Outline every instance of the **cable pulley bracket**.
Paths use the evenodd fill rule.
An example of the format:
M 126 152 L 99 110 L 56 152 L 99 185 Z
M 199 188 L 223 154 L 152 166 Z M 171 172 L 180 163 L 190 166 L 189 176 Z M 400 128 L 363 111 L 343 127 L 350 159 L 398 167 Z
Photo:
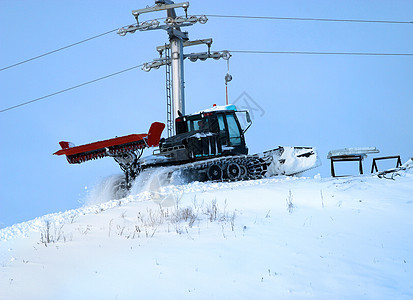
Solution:
M 146 21 L 139 23 L 137 18 L 137 23 L 119 28 L 118 32 L 117 32 L 120 36 L 124 36 L 128 33 L 134 33 L 137 31 L 146 31 L 162 29 L 165 30 L 169 30 L 182 27 L 192 26 L 198 22 L 201 24 L 205 24 L 208 20 L 207 16 L 202 15 L 198 17 L 194 15 L 189 17 L 185 16 L 179 16 L 175 18 L 168 17 L 164 20 L 164 24 L 161 24 L 160 19 L 155 19 Z
M 184 54 L 184 59 L 187 58 L 192 62 L 196 62 L 198 59 L 202 61 L 204 61 L 209 58 L 213 58 L 213 59 L 217 60 L 221 59 L 228 60 L 231 55 L 230 54 L 228 51 L 224 50 L 225 51 L 214 51 L 202 52 L 196 53 Z
M 191 62 L 196 62 L 199 58 L 199 60 L 204 61 L 211 58 L 215 60 L 218 60 L 222 58 L 222 59 L 227 60 L 231 57 L 231 54 L 226 50 L 222 51 L 212 51 L 211 53 L 205 52 L 204 52 L 185 54 L 183 56 L 184 59 L 188 58 Z M 160 58 L 155 59 L 151 62 L 146 63 L 142 66 L 142 70 L 146 72 L 148 72 L 152 69 L 160 69 L 158 68 L 164 65 L 171 64 L 171 58 L 160 57 Z M 226 74 L 230 76 L 232 75 Z M 228 82 L 230 81 L 229 79 Z

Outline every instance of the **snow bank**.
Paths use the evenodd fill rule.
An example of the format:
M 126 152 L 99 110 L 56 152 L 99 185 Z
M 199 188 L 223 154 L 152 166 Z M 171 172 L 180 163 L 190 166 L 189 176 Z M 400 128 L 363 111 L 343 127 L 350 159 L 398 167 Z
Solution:
M 115 175 L 106 178 L 97 184 L 88 192 L 86 197 L 84 201 L 86 206 L 88 206 L 102 203 L 123 198 L 127 196 L 127 194 L 124 188 L 125 186 L 125 182 L 124 175 Z
M 409 160 L 404 164 L 403 163 L 403 167 L 408 168 L 406 169 L 413 168 L 413 158 L 412 158 Z
M 413 260 L 411 232 L 413 227 L 413 169 L 397 172 L 392 181 L 372 175 L 343 178 L 330 178 L 278 177 L 253 181 L 225 183 L 193 183 L 186 185 L 164 185 L 161 174 L 150 173 L 133 187 L 142 192 L 124 198 L 40 218 L 0 230 L 0 299 L 241 299 L 413 299 Z M 44 243 L 46 221 L 55 222 L 50 227 L 54 242 Z M 172 196 L 174 206 L 161 205 L 158 194 Z

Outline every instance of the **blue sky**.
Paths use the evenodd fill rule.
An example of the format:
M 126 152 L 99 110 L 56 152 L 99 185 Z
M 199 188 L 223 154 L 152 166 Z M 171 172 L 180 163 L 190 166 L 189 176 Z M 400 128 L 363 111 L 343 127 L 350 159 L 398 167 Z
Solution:
M 381 155 L 401 155 L 403 162 L 413 156 L 413 141 L 411 137 L 413 103 L 413 57 L 327 56 L 293 55 L 251 55 L 234 53 L 229 63 L 233 80 L 229 85 L 230 99 L 234 100 L 245 91 L 266 112 L 261 116 L 255 116 L 253 126 L 246 135 L 251 154 L 283 145 L 290 146 L 306 145 L 318 147 L 324 165 L 311 173 L 329 177 L 329 163 L 326 158 L 328 150 L 346 147 L 375 146 L 381 150 Z M 86 194 L 86 190 L 106 177 L 121 172 L 113 159 L 103 159 L 79 165 L 69 165 L 64 158 L 51 155 L 59 148 L 59 140 L 67 140 L 80 144 L 132 133 L 145 133 L 153 121 L 165 121 L 166 107 L 163 68 L 146 73 L 138 69 L 13 110 L 0 114 L 0 228 L 50 213 L 79 207 Z M 213 49 L 291 51 L 413 53 L 413 25 L 251 20 L 210 18 L 206 25 L 196 24 L 188 29 L 190 39 L 213 38 Z M 1 68 L 110 30 L 135 23 L 130 11 L 152 5 L 154 1 L 0 1 L 0 38 Z M 114 33 L 34 61 L 0 72 L 1 109 L 27 101 L 152 60 L 158 56 L 155 47 L 167 43 L 167 34 L 161 31 L 151 31 L 121 37 Z M 328 1 L 190 1 L 189 14 L 211 14 L 412 21 L 413 1 Z M 187 112 L 198 111 L 215 103 L 224 105 L 226 62 L 214 60 L 195 63 L 185 62 Z M 365 172 L 369 172 L 371 157 L 365 163 Z M 205 51 L 201 46 L 188 52 Z M 153 14 L 150 19 L 164 15 Z

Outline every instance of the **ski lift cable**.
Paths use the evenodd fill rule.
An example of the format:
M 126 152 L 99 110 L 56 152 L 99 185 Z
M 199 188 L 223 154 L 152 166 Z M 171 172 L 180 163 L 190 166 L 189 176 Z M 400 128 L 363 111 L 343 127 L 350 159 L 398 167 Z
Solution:
M 302 51 L 271 51 L 249 50 L 230 50 L 226 49 L 226 51 L 234 53 L 249 54 L 282 54 L 305 55 L 342 55 L 365 56 L 413 56 L 413 53 L 390 53 L 368 52 L 324 52 Z
M 0 110 L 0 114 L 1 113 L 23 106 L 54 96 L 83 86 L 88 85 L 107 78 L 112 77 L 131 70 L 138 68 L 143 66 L 145 64 L 142 64 L 135 66 L 116 72 L 96 79 L 86 82 L 58 91 L 38 98 L 18 104 L 4 109 Z
M 289 17 L 284 17 L 262 16 L 238 15 L 227 15 L 207 14 L 206 17 L 225 18 L 250 19 L 254 19 L 277 20 L 281 20 L 304 21 L 311 21 L 334 22 L 340 22 L 363 23 L 372 23 L 395 24 L 413 24 L 413 21 L 404 21 L 382 20 L 377 20 L 355 19 L 344 19 L 322 18 L 311 18 Z
M 413 53 L 385 53 L 363 52 L 322 52 L 300 51 L 270 51 L 248 50 L 222 50 L 234 53 L 247 54 L 280 54 L 303 55 L 342 55 L 365 56 L 413 56 Z M 0 110 L 0 113 L 4 112 L 26 105 L 51 97 L 55 95 L 63 93 L 101 80 L 120 74 L 143 66 L 145 64 L 141 64 L 136 66 L 120 71 L 86 82 L 48 95 L 28 101 Z
M 342 22 L 365 23 L 372 23 L 395 24 L 413 24 L 413 21 L 402 21 L 380 20 L 353 19 L 341 19 L 319 18 L 310 18 L 288 17 L 259 16 L 239 15 L 226 15 L 208 14 L 207 17 L 218 18 L 226 18 L 249 19 L 254 19 L 277 20 L 281 20 L 304 21 L 313 21 L 336 22 Z M 45 53 L 22 61 L 16 63 L 2 68 L 0 68 L 0 72 L 23 64 L 43 57 L 66 49 L 89 41 L 117 31 L 119 29 L 118 28 L 111 30 L 91 37 L 80 41 Z M 160 20 L 161 18 L 155 19 Z
M 118 28 L 117 28 L 91 37 L 69 45 L 53 50 L 37 56 L 27 59 L 11 65 L 5 67 L 0 69 L 0 72 L 23 64 L 32 61 L 43 57 L 69 48 L 92 40 L 106 35 L 114 32 L 118 30 Z

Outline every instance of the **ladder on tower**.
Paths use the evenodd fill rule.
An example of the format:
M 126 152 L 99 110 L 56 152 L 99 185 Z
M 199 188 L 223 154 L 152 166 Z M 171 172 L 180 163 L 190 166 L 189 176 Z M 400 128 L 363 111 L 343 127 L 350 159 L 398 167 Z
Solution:
M 168 137 L 170 137 L 174 134 L 173 130 L 174 128 L 174 124 L 172 106 L 172 93 L 171 72 L 171 66 L 170 53 L 170 49 L 169 47 L 165 47 L 165 56 L 166 62 L 167 62 L 165 66 L 166 74 L 166 88 L 167 110 L 167 127 Z

